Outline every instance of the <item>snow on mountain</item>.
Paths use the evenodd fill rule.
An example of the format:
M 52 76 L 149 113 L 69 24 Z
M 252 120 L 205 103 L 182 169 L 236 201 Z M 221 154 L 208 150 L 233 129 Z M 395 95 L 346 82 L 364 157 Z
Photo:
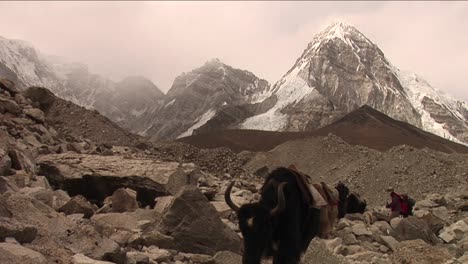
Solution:
M 55 88 L 59 85 L 60 81 L 59 79 L 55 74 L 53 68 L 45 59 L 32 45 L 25 41 L 21 40 L 11 40 L 0 36 L 0 62 L 2 65 L 3 70 L 1 73 L 11 78 L 13 73 L 15 75 L 13 79 L 17 82 L 20 87 L 41 86 Z M 10 74 L 6 73 L 9 69 Z
M 459 142 L 468 142 L 467 110 L 466 103 L 451 98 L 430 86 L 427 82 L 412 74 L 403 73 L 391 64 L 380 49 L 373 42 L 351 25 L 340 22 L 331 25 L 315 36 L 293 66 L 273 87 L 271 93 L 271 98 L 276 98 L 275 104 L 268 110 L 245 119 L 239 126 L 241 128 L 280 131 L 296 131 L 313 130 L 329 124 L 348 113 L 364 105 L 368 105 L 394 118 L 414 125 L 443 137 Z
M 146 134 L 153 139 L 173 139 L 191 135 L 196 130 L 203 126 L 226 108 L 233 106 L 249 104 L 260 102 L 271 95 L 269 91 L 270 86 L 268 82 L 255 76 L 255 75 L 248 71 L 237 69 L 225 64 L 218 59 L 213 59 L 208 61 L 202 66 L 190 72 L 181 74 L 175 79 L 171 88 L 168 92 L 161 107 L 145 120 L 145 123 L 152 127 L 146 131 Z
M 154 109 L 164 95 L 152 82 L 142 77 L 128 77 L 119 82 L 115 82 L 100 75 L 91 73 L 85 64 L 68 61 L 66 58 L 43 54 L 32 45 L 22 40 L 13 40 L 0 37 L 0 75 L 14 81 L 21 90 L 31 86 L 39 86 L 48 88 L 59 97 L 89 109 L 95 109 L 118 124 L 135 132 L 144 130 L 139 121 L 146 112 Z
M 406 72 L 401 71 L 395 68 L 398 77 L 403 86 L 406 90 L 409 97 L 413 105 L 421 115 L 422 124 L 422 128 L 427 131 L 458 143 L 466 144 L 468 141 L 468 120 L 466 114 L 464 114 L 468 109 L 466 102 L 459 101 L 444 92 L 433 87 L 426 81 L 414 73 Z M 445 112 L 446 118 L 437 117 L 436 109 L 431 109 L 429 103 L 439 106 Z M 465 131 L 460 134 L 454 135 L 454 132 L 449 125 L 458 126 L 458 130 Z

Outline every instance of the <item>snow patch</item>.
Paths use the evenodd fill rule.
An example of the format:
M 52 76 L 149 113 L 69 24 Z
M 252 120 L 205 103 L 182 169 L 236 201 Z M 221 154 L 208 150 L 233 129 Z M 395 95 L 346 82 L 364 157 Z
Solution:
M 297 67 L 286 76 L 283 78 L 282 83 L 275 93 L 277 97 L 277 101 L 275 105 L 265 113 L 248 118 L 240 125 L 241 128 L 246 129 L 254 129 L 276 131 L 281 131 L 287 126 L 288 116 L 280 112 L 286 107 L 286 106 L 297 103 L 306 96 L 314 91 L 313 87 L 309 87 L 305 80 L 298 75 L 303 68 L 304 67 Z
M 133 109 L 129 112 L 133 115 L 133 116 L 138 117 L 140 116 L 147 111 L 147 107 L 146 107 L 142 109 L 138 111 L 139 110 Z
M 210 109 L 201 116 L 194 121 L 197 122 L 193 125 L 186 131 L 178 136 L 177 138 L 180 138 L 192 135 L 193 131 L 198 128 L 202 126 L 212 118 L 215 116 L 216 112 L 216 110 L 212 109 Z
M 176 99 L 174 99 L 172 100 L 163 107 L 165 108 L 175 103 Z

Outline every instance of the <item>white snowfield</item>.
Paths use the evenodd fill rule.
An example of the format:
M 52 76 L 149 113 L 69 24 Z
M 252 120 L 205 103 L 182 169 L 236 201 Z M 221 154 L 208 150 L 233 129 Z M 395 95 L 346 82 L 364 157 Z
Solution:
M 195 120 L 196 123 L 189 128 L 184 132 L 177 137 L 178 138 L 180 138 L 192 135 L 193 131 L 198 128 L 202 126 L 208 122 L 209 120 L 215 116 L 216 112 L 214 109 L 209 109 L 209 110 Z

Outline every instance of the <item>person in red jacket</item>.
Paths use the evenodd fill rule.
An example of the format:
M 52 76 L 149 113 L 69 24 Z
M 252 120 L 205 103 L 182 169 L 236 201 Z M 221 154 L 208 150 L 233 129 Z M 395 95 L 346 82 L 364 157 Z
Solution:
M 392 199 L 391 203 L 387 203 L 386 208 L 390 208 L 391 210 L 390 218 L 392 218 L 399 217 L 402 212 L 402 208 L 401 197 L 399 194 L 395 193 L 393 188 L 388 188 L 387 191 L 390 192 L 391 199 Z

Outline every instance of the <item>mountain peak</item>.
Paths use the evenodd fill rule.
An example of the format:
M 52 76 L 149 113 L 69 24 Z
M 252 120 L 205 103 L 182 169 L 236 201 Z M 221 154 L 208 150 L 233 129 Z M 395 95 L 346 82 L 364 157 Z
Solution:
M 205 63 L 205 65 L 220 66 L 224 65 L 224 63 L 218 58 L 213 58 L 209 60 Z
M 348 23 L 341 21 L 330 24 L 329 26 L 328 26 L 317 35 L 313 42 L 320 41 L 318 42 L 325 41 L 335 39 L 340 39 L 348 43 L 350 38 L 355 38 L 355 37 L 367 39 L 356 27 Z

